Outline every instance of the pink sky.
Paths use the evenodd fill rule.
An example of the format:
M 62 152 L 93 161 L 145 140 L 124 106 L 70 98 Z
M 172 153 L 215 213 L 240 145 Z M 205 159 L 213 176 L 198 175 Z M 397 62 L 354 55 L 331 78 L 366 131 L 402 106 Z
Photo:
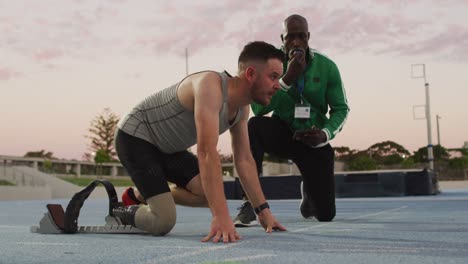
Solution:
M 280 46 L 281 23 L 284 18 L 293 13 L 298 13 L 308 18 L 311 35 L 310 46 L 319 50 L 335 61 L 339 65 L 351 108 L 350 116 L 343 130 L 331 143 L 335 146 L 346 146 L 362 150 L 377 142 L 392 140 L 413 151 L 427 144 L 426 121 L 413 119 L 413 105 L 425 104 L 423 79 L 411 79 L 411 64 L 426 63 L 426 78 L 430 84 L 433 131 L 433 143 L 437 143 L 435 114 L 440 115 L 441 145 L 450 148 L 461 147 L 468 138 L 468 112 L 466 105 L 468 95 L 468 27 L 466 23 L 467 1 L 460 0 L 394 1 L 387 0 L 295 1 L 253 1 L 247 5 L 240 1 L 169 1 L 161 5 L 161 1 L 89 0 L 24 0 L 8 1 L 0 0 L 0 112 L 2 116 L 2 126 L 0 130 L 0 155 L 23 155 L 28 151 L 43 149 L 54 152 L 56 157 L 80 159 L 87 150 L 87 130 L 93 117 L 108 107 L 121 116 L 147 95 L 176 82 L 185 75 L 185 47 L 189 49 L 189 72 L 209 69 L 235 72 L 238 52 L 245 43 L 252 40 L 264 40 Z M 229 136 L 223 134 L 218 147 L 225 153 L 230 153 Z

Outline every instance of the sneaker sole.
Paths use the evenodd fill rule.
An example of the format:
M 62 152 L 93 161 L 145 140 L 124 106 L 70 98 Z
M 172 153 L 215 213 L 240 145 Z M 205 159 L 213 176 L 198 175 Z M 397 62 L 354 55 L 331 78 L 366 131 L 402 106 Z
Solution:
M 238 220 L 234 222 L 235 227 L 249 227 L 258 225 L 258 222 L 255 220 L 249 223 L 242 223 L 242 222 Z

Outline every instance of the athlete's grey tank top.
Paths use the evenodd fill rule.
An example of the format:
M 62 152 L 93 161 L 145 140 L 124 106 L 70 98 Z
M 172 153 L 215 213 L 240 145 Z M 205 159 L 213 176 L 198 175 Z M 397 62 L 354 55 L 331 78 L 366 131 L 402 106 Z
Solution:
M 197 135 L 194 117 L 194 112 L 188 110 L 183 107 L 177 97 L 177 92 L 180 82 L 147 97 L 141 102 L 119 121 L 118 127 L 126 133 L 147 141 L 155 145 L 164 153 L 172 153 L 185 150 L 196 144 Z M 216 72 L 221 76 L 222 84 L 223 103 L 219 115 L 219 134 L 223 133 L 238 122 L 242 114 L 241 108 L 238 109 L 237 114 L 233 122 L 229 123 L 228 116 L 227 93 L 227 81 L 228 75 L 224 72 Z

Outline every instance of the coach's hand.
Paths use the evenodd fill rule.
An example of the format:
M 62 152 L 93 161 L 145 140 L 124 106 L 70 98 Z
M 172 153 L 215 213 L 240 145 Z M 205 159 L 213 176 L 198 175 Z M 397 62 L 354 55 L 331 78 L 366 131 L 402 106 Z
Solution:
M 306 55 L 304 50 L 302 49 L 296 49 L 291 51 L 289 55 L 289 59 L 286 72 L 283 77 L 283 80 L 286 84 L 291 85 L 295 82 L 304 71 L 307 65 L 306 60 Z
M 327 138 L 325 132 L 317 128 L 313 127 L 311 129 L 306 132 L 302 133 L 294 138 L 297 140 L 311 147 L 314 147 L 324 142 L 326 142 Z

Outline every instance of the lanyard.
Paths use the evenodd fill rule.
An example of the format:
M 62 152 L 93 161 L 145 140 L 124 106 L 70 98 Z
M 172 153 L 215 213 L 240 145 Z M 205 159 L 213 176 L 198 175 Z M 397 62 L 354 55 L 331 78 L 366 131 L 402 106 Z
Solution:
M 301 74 L 301 75 L 297 81 L 296 82 L 296 86 L 298 90 L 301 102 L 302 104 L 303 102 L 303 93 L 305 84 L 304 75 L 305 74 Z

